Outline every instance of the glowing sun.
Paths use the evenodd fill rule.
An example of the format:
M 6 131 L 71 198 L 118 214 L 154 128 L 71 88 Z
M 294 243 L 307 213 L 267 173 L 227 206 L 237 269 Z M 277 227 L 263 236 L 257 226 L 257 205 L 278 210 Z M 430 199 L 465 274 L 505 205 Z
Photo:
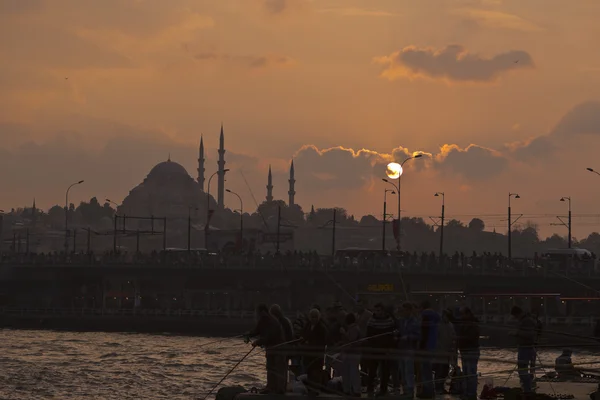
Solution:
M 392 162 L 387 165 L 386 174 L 390 179 L 397 179 L 402 175 L 403 171 L 402 167 L 399 163 Z

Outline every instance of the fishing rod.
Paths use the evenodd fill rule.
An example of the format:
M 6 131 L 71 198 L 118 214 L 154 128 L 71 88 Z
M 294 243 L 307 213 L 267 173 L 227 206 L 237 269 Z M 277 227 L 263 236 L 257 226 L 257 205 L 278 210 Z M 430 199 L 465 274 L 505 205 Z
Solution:
M 214 344 L 217 344 L 227 340 L 233 339 L 240 338 L 244 337 L 244 335 L 235 335 L 237 336 L 228 337 L 217 340 L 204 343 L 201 344 L 197 347 L 200 348 Z
M 588 340 L 598 342 L 599 338 L 590 336 L 574 334 L 563 332 L 551 330 L 543 330 L 542 334 L 544 333 L 548 333 L 557 335 Z M 496 329 L 507 330 L 514 330 L 518 328 L 515 326 L 510 326 L 491 324 L 486 323 L 482 326 L 491 327 Z
M 206 400 L 223 381 L 241 364 L 250 354 L 254 351 L 255 347 L 252 347 L 244 356 L 244 357 L 237 362 L 225 375 L 217 384 L 213 386 L 211 390 L 204 396 L 202 400 Z

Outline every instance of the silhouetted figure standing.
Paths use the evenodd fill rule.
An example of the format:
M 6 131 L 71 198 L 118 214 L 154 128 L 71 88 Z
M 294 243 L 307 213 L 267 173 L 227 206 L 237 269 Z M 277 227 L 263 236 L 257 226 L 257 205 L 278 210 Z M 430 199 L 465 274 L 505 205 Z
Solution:
M 266 355 L 267 383 L 264 393 L 274 393 L 283 394 L 286 390 L 287 382 L 285 356 L 272 347 L 282 344 L 284 341 L 284 336 L 282 326 L 275 317 L 270 314 L 269 309 L 266 304 L 259 304 L 256 310 L 258 322 L 254 330 L 248 333 L 248 337 L 259 337 L 251 344 L 254 346 L 264 346 Z
M 313 395 L 316 394 L 315 388 L 320 389 L 323 385 L 324 350 L 328 340 L 328 330 L 323 320 L 322 320 L 320 311 L 316 309 L 312 309 L 309 313 L 309 323 L 305 328 L 302 335 L 304 342 L 307 346 L 307 351 L 309 355 L 304 356 L 304 365 L 307 375 L 307 384 L 309 387 L 309 394 Z
M 478 373 L 477 369 L 480 356 L 480 345 L 479 341 L 480 333 L 479 322 L 468 307 L 464 307 L 460 309 L 459 317 L 455 322 L 455 326 L 457 341 L 457 347 L 460 353 L 463 372 L 466 378 L 466 399 L 471 400 L 477 400 Z
M 535 362 L 536 352 L 535 352 L 536 328 L 536 323 L 532 317 L 526 313 L 518 306 L 514 306 L 511 310 L 511 315 L 517 319 L 518 323 L 518 328 L 516 332 L 509 333 L 516 338 L 517 344 L 517 364 L 519 377 L 525 394 L 532 394 L 532 389 L 533 377 L 530 370 L 530 366 Z
M 371 395 L 373 394 L 375 381 L 379 367 L 381 366 L 380 387 L 379 394 L 383 395 L 387 394 L 390 375 L 390 364 L 389 355 L 386 353 L 395 347 L 393 334 L 395 330 L 395 322 L 385 310 L 384 305 L 380 303 L 374 306 L 374 313 L 367 326 L 367 337 L 369 337 L 368 346 L 374 353 L 368 356 L 368 377 L 367 392 Z

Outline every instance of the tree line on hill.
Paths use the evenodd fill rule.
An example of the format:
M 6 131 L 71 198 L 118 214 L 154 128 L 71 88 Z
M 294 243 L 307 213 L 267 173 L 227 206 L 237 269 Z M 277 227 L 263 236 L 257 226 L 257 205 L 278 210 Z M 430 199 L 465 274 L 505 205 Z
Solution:
M 331 229 L 333 225 L 334 208 L 313 208 L 306 214 L 299 205 L 289 206 L 280 199 L 270 202 L 262 202 L 253 214 L 246 213 L 242 216 L 245 229 L 267 229 L 273 232 L 279 220 L 280 226 L 286 229 L 312 228 Z M 462 252 L 469 255 L 474 251 L 480 254 L 484 252 L 507 254 L 507 234 L 486 231 L 484 221 L 479 218 L 474 218 L 467 224 L 455 219 L 449 220 L 444 227 L 444 253 Z M 567 247 L 567 238 L 556 233 L 544 239 L 539 236 L 538 227 L 533 223 L 529 222 L 521 227 L 515 227 L 512 233 L 512 251 L 514 257 L 531 257 L 536 253 L 540 254 L 549 249 Z M 402 248 L 407 251 L 428 252 L 438 252 L 440 243 L 440 228 L 427 223 L 423 218 L 402 218 Z M 97 230 L 110 230 L 113 226 L 113 221 L 116 211 L 109 202 L 100 203 L 95 197 L 86 202 L 82 202 L 78 205 L 71 203 L 68 210 L 70 225 L 90 227 Z M 64 206 L 55 205 L 46 212 L 31 207 L 14 209 L 4 215 L 4 233 L 18 221 L 59 230 L 64 228 L 65 215 Z M 382 220 L 372 215 L 364 215 L 359 220 L 342 208 L 335 208 L 335 222 L 337 227 L 346 229 L 353 228 L 374 240 L 380 240 Z M 240 215 L 231 210 L 226 209 L 216 213 L 210 224 L 222 229 L 239 229 Z M 573 238 L 573 246 L 590 250 L 596 254 L 600 253 L 600 233 L 594 232 L 579 241 Z M 187 224 L 187 214 L 177 223 L 169 223 L 169 228 L 175 230 Z M 205 223 L 205 215 L 197 215 L 194 222 Z M 392 235 L 391 222 L 387 232 Z

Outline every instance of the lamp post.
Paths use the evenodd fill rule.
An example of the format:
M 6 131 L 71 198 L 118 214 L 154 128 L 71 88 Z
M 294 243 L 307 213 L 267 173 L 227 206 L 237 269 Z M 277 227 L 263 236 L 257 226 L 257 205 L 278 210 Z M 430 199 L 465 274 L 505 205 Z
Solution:
M 442 197 L 441 213 L 440 234 L 439 254 L 440 264 L 443 256 L 444 229 L 445 206 L 445 196 L 444 192 L 437 192 L 433 195 L 436 197 Z
M 72 187 L 84 183 L 84 179 L 74 183 L 69 186 L 66 191 L 65 198 L 65 240 L 64 244 L 65 250 L 65 256 L 68 252 L 68 204 L 69 206 L 68 200 L 69 192 Z
M 105 201 L 115 206 L 115 207 L 119 207 L 120 205 L 117 203 L 107 198 L 106 197 Z
M 572 217 L 571 210 L 571 197 L 563 197 L 559 200 L 563 202 L 568 201 L 568 225 L 567 223 L 568 231 L 568 248 L 571 249 L 572 245 L 572 220 L 571 215 Z
M 3 219 L 5 211 L 4 210 L 0 210 L 0 256 L 2 253 L 3 235 Z
M 387 209 L 387 193 L 390 192 L 395 195 L 395 193 L 393 190 L 389 189 L 385 189 L 384 192 L 383 212 L 382 227 L 382 252 L 386 251 L 386 229 Z
M 226 189 L 226 191 L 238 197 L 240 204 L 240 210 L 239 208 L 240 214 L 240 247 L 242 254 L 244 249 L 243 232 L 243 201 L 240 195 L 228 189 Z
M 403 167 L 405 163 L 409 161 L 414 159 L 421 158 L 423 154 L 417 154 L 407 158 L 400 164 L 400 169 L 398 179 L 398 185 L 395 184 L 387 179 L 381 179 L 385 182 L 392 185 L 395 188 L 398 195 L 398 235 L 396 240 L 397 242 L 397 251 L 400 252 L 401 248 L 401 237 L 402 233 L 401 228 L 401 179 L 403 172 Z
M 188 228 L 187 237 L 187 248 L 189 254 L 191 251 L 191 211 L 193 208 L 196 212 L 198 209 L 198 208 L 194 206 L 190 205 L 189 207 L 188 205 L 188 225 L 187 230 Z
M 516 193 L 510 193 L 509 191 L 508 200 L 508 257 L 509 263 L 512 259 L 512 223 L 513 225 L 511 214 L 511 198 L 514 197 L 515 199 L 519 199 L 521 197 Z
M 586 168 L 587 171 L 594 173 L 598 175 L 600 175 L 600 172 L 597 171 L 592 168 L 588 168 L 590 167 Z
M 219 171 L 217 171 L 211 175 L 208 181 L 207 190 L 207 198 L 206 215 L 205 236 L 205 247 L 208 251 L 208 240 L 209 228 L 210 206 L 210 188 L 211 182 L 213 177 L 219 173 Z M 223 172 L 224 174 L 230 170 L 228 169 L 224 169 Z

